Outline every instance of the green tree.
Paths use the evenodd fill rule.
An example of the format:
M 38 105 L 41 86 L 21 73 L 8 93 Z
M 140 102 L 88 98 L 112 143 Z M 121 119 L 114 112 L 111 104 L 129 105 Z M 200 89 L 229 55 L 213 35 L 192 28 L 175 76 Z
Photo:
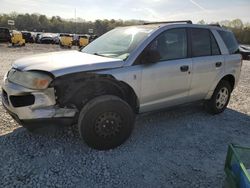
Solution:
M 105 20 L 88 21 L 77 17 L 77 24 L 74 19 L 66 20 L 58 16 L 54 16 L 48 19 L 45 15 L 33 14 L 20 14 L 13 12 L 9 14 L 0 14 L 0 27 L 8 27 L 8 20 L 11 19 L 15 21 L 15 26 L 12 28 L 19 30 L 40 31 L 60 33 L 73 33 L 84 34 L 88 33 L 88 29 L 94 29 L 94 33 L 99 36 L 112 29 L 116 27 L 121 26 L 136 25 L 141 24 L 145 21 L 139 20 L 125 20 L 127 21 L 113 19 L 109 20 L 105 19 Z M 233 31 L 238 41 L 245 44 L 250 44 L 250 23 L 243 23 L 240 19 L 236 19 L 231 21 L 227 20 L 221 21 L 219 24 Z M 200 20 L 197 24 L 206 24 L 205 20 Z
M 201 20 L 197 22 L 198 24 L 205 25 L 207 23 L 203 20 Z

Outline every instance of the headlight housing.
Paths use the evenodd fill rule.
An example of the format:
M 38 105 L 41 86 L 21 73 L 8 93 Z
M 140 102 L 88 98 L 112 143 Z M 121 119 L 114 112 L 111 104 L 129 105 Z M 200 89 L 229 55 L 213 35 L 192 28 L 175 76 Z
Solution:
M 31 71 L 23 72 L 15 69 L 11 69 L 8 74 L 7 77 L 9 81 L 17 84 L 30 89 L 39 89 L 37 90 L 45 89 L 48 87 L 52 80 L 51 76 L 45 73 L 36 71 Z

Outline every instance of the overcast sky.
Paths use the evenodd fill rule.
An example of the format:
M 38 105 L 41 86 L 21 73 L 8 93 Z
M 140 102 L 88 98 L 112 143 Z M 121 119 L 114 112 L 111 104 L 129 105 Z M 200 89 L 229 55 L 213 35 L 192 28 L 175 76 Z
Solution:
M 75 18 L 75 8 L 76 10 L 76 16 L 86 20 L 105 19 L 125 19 L 123 20 L 136 19 L 154 21 L 173 20 L 190 19 L 196 22 L 203 19 L 207 22 L 226 20 L 227 19 L 231 20 L 237 18 L 239 18 L 245 22 L 250 22 L 250 0 L 0 0 L 0 13 L 9 13 L 15 11 L 19 13 L 35 13 L 44 14 L 50 17 L 56 15 L 57 15 L 63 18 Z

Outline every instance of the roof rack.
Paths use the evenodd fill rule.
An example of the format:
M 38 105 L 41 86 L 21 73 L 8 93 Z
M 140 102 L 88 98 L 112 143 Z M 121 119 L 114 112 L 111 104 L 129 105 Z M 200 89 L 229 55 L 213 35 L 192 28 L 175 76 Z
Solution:
M 146 22 L 142 24 L 145 25 L 158 24 L 162 24 L 175 23 L 183 23 L 192 24 L 192 21 L 190 20 L 182 20 L 180 21 L 169 21 L 155 22 Z
M 207 24 L 210 26 L 221 27 L 221 25 L 219 24 Z

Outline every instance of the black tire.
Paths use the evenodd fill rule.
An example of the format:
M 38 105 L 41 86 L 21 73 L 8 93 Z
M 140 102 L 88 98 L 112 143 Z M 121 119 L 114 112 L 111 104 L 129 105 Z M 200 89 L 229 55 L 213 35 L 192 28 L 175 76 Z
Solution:
M 106 150 L 114 148 L 120 145 L 126 141 L 130 135 L 133 129 L 135 116 L 133 111 L 129 105 L 124 101 L 118 97 L 111 95 L 103 95 L 95 98 L 89 101 L 82 109 L 79 116 L 78 123 L 78 127 L 81 138 L 87 143 L 87 145 L 95 149 L 102 150 Z
M 229 82 L 225 80 L 221 80 L 223 81 L 220 81 L 215 90 L 210 100 L 207 100 L 205 103 L 205 107 L 208 112 L 212 114 L 218 114 L 223 112 L 226 108 L 229 102 L 232 90 L 232 88 Z M 228 97 L 224 97 L 221 103 L 217 101 L 220 99 L 220 91 L 222 91 L 226 92 L 227 89 L 228 93 Z

